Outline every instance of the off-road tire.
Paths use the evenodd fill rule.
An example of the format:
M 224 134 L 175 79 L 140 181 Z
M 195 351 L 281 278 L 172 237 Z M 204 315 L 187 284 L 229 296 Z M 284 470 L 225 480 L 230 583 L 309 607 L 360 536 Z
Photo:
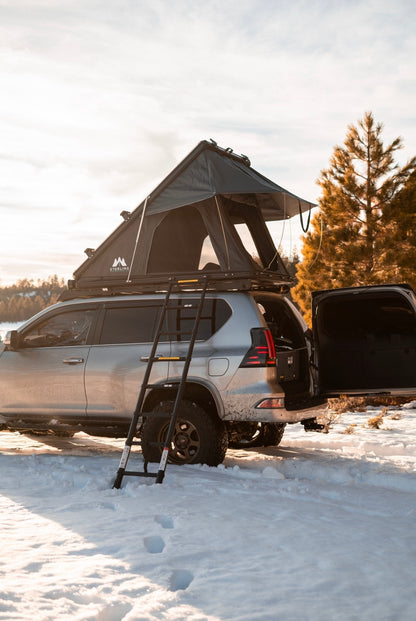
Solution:
M 276 446 L 281 442 L 286 424 L 284 423 L 253 423 L 249 422 L 245 423 L 237 423 L 237 429 L 231 430 L 229 442 L 229 447 L 236 449 L 244 449 L 254 447 L 259 447 Z
M 261 446 L 267 447 L 268 446 L 275 446 L 279 445 L 283 437 L 286 425 L 285 423 L 264 423 L 263 430 L 261 442 L 262 442 Z
M 214 415 L 203 409 L 200 405 L 187 400 L 183 400 L 176 420 L 168 460 L 172 464 L 189 464 L 202 463 L 212 466 L 216 466 L 224 460 L 228 445 L 228 434 L 224 423 Z M 149 462 L 160 462 L 162 447 L 154 444 L 164 442 L 170 421 L 169 417 L 158 417 L 156 414 L 171 413 L 174 405 L 174 400 L 168 400 L 159 403 L 153 410 L 150 416 L 146 417 L 143 427 L 141 437 L 143 458 Z

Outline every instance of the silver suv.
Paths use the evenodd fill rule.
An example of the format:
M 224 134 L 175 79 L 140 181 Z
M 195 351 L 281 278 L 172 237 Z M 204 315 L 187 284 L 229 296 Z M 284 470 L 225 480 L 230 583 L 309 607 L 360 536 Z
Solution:
M 314 389 L 308 367 L 311 354 L 310 334 L 304 321 L 286 296 L 270 292 L 209 292 L 205 300 L 179 418 L 173 441 L 171 459 L 176 462 L 217 464 L 223 460 L 228 443 L 232 446 L 279 444 L 286 424 L 316 416 L 311 401 Z M 71 433 L 77 430 L 85 430 L 93 434 L 125 435 L 136 403 L 164 298 L 164 294 L 148 294 L 71 300 L 59 303 L 38 314 L 8 336 L 0 354 L 0 414 L 6 426 L 17 429 L 39 428 Z M 153 366 L 152 377 L 153 388 L 148 391 L 144 411 L 168 411 L 175 392 L 173 384 L 182 374 L 183 362 L 170 360 Z M 181 302 L 167 313 L 168 328 L 183 332 L 192 324 L 192 307 L 198 303 L 197 294 L 187 293 L 174 296 Z M 187 344 L 177 335 L 172 341 L 162 336 L 157 354 L 171 358 L 186 353 Z M 157 439 L 163 435 L 167 422 L 163 416 L 143 421 L 141 432 L 144 438 Z M 158 449 L 148 445 L 149 461 L 159 460 Z
M 407 286 L 376 286 L 313 293 L 314 337 L 287 295 L 271 291 L 209 291 L 205 300 L 180 412 L 176 422 L 169 459 L 177 463 L 205 463 L 214 466 L 223 460 L 227 447 L 279 444 L 286 423 L 302 422 L 307 430 L 319 427 L 314 419 L 328 397 L 342 394 L 414 394 L 416 390 L 416 300 L 414 292 Z M 95 435 L 125 436 L 136 404 L 165 296 L 153 293 L 74 299 L 61 302 L 43 311 L 9 334 L 0 350 L 0 415 L 2 424 L 11 429 L 48 429 L 62 434 L 83 430 Z M 155 364 L 137 432 L 142 435 L 142 450 L 147 461 L 159 461 L 161 448 L 156 444 L 163 441 L 184 362 L 172 358 L 183 358 L 188 346 L 182 335 L 192 323 L 199 293 L 175 294 L 177 303 L 166 315 L 166 331 L 177 336 L 162 337 L 156 354 L 169 359 Z M 160 416 L 146 417 L 146 412 L 157 412 Z

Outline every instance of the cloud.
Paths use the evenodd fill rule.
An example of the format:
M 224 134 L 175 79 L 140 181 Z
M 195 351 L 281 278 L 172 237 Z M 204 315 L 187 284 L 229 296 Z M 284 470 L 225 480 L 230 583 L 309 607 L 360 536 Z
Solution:
M 347 127 L 370 109 L 385 126 L 386 141 L 404 135 L 403 159 L 410 156 L 416 137 L 413 57 L 416 53 L 413 29 L 414 4 L 410 0 L 380 1 L 342 0 L 335 4 L 322 0 L 312 3 L 301 0 L 208 0 L 146 0 L 37 0 L 0 0 L 0 81 L 2 93 L 0 100 L 0 191 L 2 212 L 14 236 L 0 251 L 6 256 L 32 253 L 38 259 L 47 248 L 64 248 L 68 260 L 77 254 L 79 245 L 96 246 L 117 226 L 121 209 L 132 210 L 200 140 L 212 138 L 249 156 L 254 167 L 284 187 L 315 202 L 319 189 L 314 183 L 322 168 L 327 167 L 334 145 L 343 141 Z M 34 241 L 34 231 L 44 245 Z M 71 272 L 78 264 L 67 264 Z M 2 265 L 7 273 L 7 257 Z

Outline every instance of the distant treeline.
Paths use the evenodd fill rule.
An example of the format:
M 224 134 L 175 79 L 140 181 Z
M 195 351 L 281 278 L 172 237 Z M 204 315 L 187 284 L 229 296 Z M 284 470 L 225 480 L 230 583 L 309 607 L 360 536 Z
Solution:
M 54 275 L 45 280 L 37 280 L 37 281 L 25 279 L 17 281 L 14 285 L 0 287 L 0 322 L 17 322 L 26 320 L 41 310 L 57 301 L 61 292 L 66 289 L 65 281 Z
M 39 311 L 56 302 L 63 291 L 67 288 L 64 280 L 55 275 L 45 280 L 33 280 L 23 279 L 18 281 L 12 285 L 2 287 L 0 282 L 0 322 L 20 322 L 28 319 Z M 290 275 L 295 278 L 299 258 L 296 253 L 293 257 L 289 258 L 283 255 L 282 256 L 283 261 Z

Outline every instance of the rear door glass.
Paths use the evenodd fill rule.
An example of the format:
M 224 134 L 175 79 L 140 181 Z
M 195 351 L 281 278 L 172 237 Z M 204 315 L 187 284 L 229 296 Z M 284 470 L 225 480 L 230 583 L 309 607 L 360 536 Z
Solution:
M 99 340 L 99 344 L 145 343 L 153 341 L 154 337 L 156 324 L 160 311 L 160 307 L 154 306 L 129 306 L 127 307 L 112 307 L 105 309 L 104 320 Z

